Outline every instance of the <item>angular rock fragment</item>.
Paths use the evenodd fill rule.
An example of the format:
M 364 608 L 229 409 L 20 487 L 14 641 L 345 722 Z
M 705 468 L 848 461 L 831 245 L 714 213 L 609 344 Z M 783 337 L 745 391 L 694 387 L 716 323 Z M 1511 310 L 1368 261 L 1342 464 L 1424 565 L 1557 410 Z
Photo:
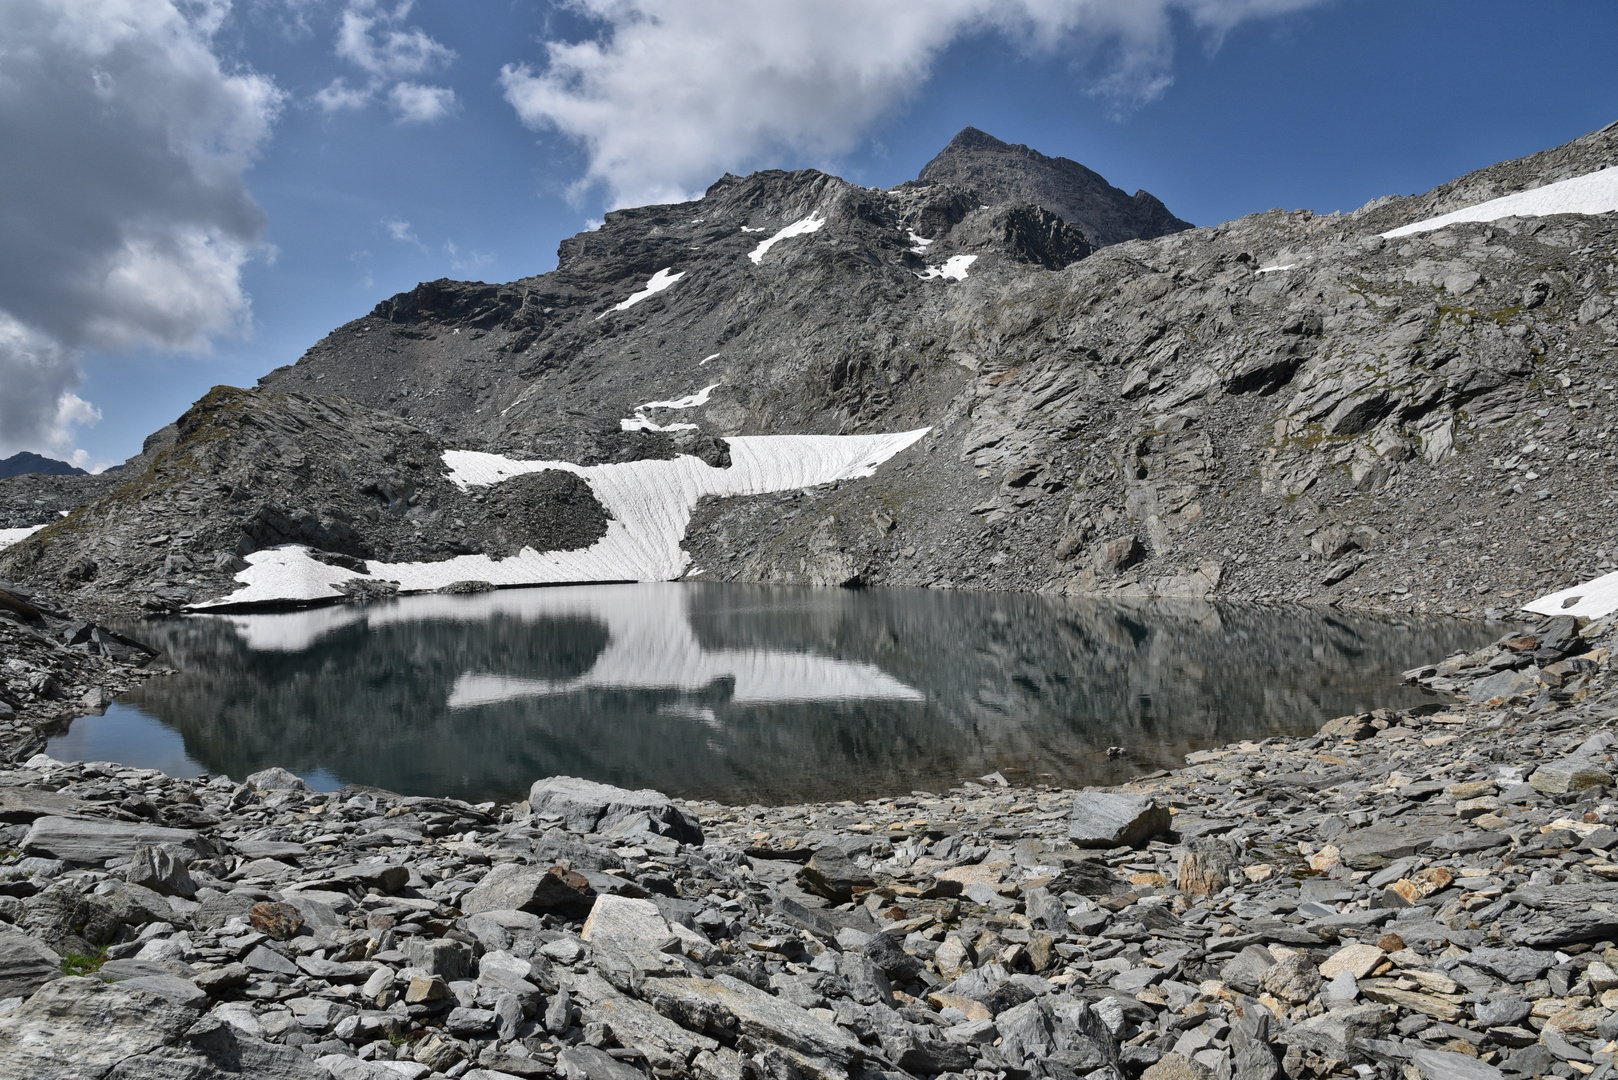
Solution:
M 642 833 L 669 837 L 681 843 L 700 845 L 703 841 L 702 831 L 695 817 L 661 793 L 650 790 L 634 791 L 572 777 L 556 776 L 537 781 L 529 791 L 529 806 L 539 816 L 553 815 L 561 818 L 569 830 L 580 833 L 601 833 L 617 836 L 631 836 Z
M 595 899 L 587 880 L 580 875 L 555 866 L 547 869 L 507 863 L 491 869 L 478 884 L 461 899 L 461 910 L 468 915 L 500 910 L 516 910 L 536 914 L 555 913 L 578 917 L 587 915 Z
M 1167 807 L 1159 805 L 1154 798 L 1105 792 L 1081 792 L 1074 796 L 1068 833 L 1070 841 L 1077 847 L 1102 847 L 1135 846 L 1169 830 L 1171 818 Z

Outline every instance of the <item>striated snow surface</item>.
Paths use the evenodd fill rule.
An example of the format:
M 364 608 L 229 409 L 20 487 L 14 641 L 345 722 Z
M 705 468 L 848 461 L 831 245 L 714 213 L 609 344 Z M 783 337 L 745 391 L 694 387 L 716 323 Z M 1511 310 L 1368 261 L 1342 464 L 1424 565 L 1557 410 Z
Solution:
M 1541 187 L 1491 200 L 1429 219 L 1403 226 L 1382 234 L 1386 238 L 1395 238 L 1438 229 L 1454 223 L 1492 221 L 1507 217 L 1534 217 L 1558 214 L 1598 214 L 1618 211 L 1618 165 L 1591 174 L 1545 185 Z
M 773 235 L 762 241 L 748 254 L 753 263 L 760 265 L 764 256 L 776 243 L 789 238 L 815 232 L 821 229 L 826 222 L 816 212 L 783 228 Z
M 942 278 L 963 281 L 967 279 L 969 266 L 978 259 L 976 255 L 957 255 L 949 258 L 942 266 L 929 266 L 925 272 L 919 275 L 923 279 Z
M 656 272 L 641 291 L 634 293 L 623 301 L 597 316 L 597 321 L 610 312 L 625 310 L 652 295 L 668 288 L 685 276 L 685 272 L 671 273 L 671 268 L 665 268 Z
M 44 528 L 44 524 L 30 527 L 0 529 L 0 548 L 10 547 Z
M 690 559 L 680 546 L 694 506 L 705 496 L 736 496 L 782 491 L 871 476 L 879 465 L 926 435 L 930 427 L 897 434 L 845 436 L 817 435 L 744 436 L 728 438 L 732 465 L 720 470 L 693 456 L 589 466 L 560 461 L 523 461 L 475 451 L 447 451 L 442 455 L 452 481 L 462 488 L 492 485 L 522 474 L 553 469 L 573 472 L 584 479 L 609 516 L 607 534 L 587 549 L 538 553 L 530 548 L 500 561 L 479 553 L 434 562 L 400 563 L 368 562 L 369 576 L 317 561 L 300 544 L 271 548 L 247 556 L 249 567 L 235 575 L 243 587 L 225 597 L 195 606 L 199 609 L 223 605 L 328 600 L 339 594 L 342 582 L 364 578 L 398 582 L 402 592 L 426 592 L 463 580 L 482 580 L 497 586 L 671 580 L 682 576 Z

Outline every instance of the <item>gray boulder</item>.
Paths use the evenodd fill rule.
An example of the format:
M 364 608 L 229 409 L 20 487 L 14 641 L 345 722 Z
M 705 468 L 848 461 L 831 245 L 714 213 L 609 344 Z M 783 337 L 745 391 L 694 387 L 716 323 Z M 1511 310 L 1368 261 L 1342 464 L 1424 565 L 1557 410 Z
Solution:
M 260 791 L 271 791 L 286 790 L 307 793 L 314 791 L 304 780 L 283 768 L 274 767 L 248 775 L 244 782 L 247 787 Z
M 91 978 L 59 978 L 42 987 L 17 1010 L 0 1017 L 0 1059 L 6 1075 L 37 1080 L 74 1080 L 106 1076 L 115 1065 L 176 1043 L 198 1018 L 196 1010 L 182 1007 L 159 995 Z
M 462 912 L 468 916 L 486 912 L 512 910 L 535 914 L 554 913 L 582 916 L 588 913 L 594 901 L 594 893 L 582 876 L 557 868 L 544 869 L 508 863 L 494 867 L 461 901 Z
M 1612 785 L 1612 777 L 1601 765 L 1590 760 L 1575 757 L 1547 762 L 1539 767 L 1530 775 L 1528 782 L 1536 790 L 1546 794 L 1561 794 L 1578 791 L 1591 787 Z
M 1537 668 L 1530 668 L 1523 671 L 1505 670 L 1478 681 L 1470 689 L 1469 696 L 1472 703 L 1483 703 L 1496 698 L 1509 699 L 1513 697 L 1533 695 L 1542 688 L 1536 676 Z
M 1411 1053 L 1411 1065 L 1422 1080 L 1504 1080 L 1500 1069 L 1467 1055 L 1450 1051 L 1423 1049 Z
M 197 857 L 202 842 L 197 832 L 143 824 L 46 816 L 35 820 L 23 841 L 23 849 L 31 854 L 47 855 L 75 864 L 101 864 L 111 859 L 131 856 L 138 846 L 177 845 L 191 852 L 191 858 Z
M 1081 792 L 1075 796 L 1070 819 L 1069 838 L 1078 847 L 1103 848 L 1140 845 L 1155 836 L 1169 831 L 1171 822 L 1169 810 L 1149 797 L 1103 792 Z
M 144 887 L 160 894 L 173 895 L 190 898 L 196 894 L 196 887 L 189 874 L 187 865 L 169 849 L 140 844 L 135 849 L 131 865 L 124 870 L 123 876 L 126 883 Z
M 615 836 L 629 836 L 648 833 L 695 845 L 703 844 L 703 833 L 696 818 L 665 795 L 649 789 L 633 791 L 574 777 L 556 776 L 537 781 L 530 790 L 529 803 L 535 815 L 560 817 L 570 831 L 581 833 L 602 833 Z
M 60 974 L 62 958 L 39 940 L 26 934 L 10 930 L 0 931 L 0 999 L 17 996 L 27 996 Z

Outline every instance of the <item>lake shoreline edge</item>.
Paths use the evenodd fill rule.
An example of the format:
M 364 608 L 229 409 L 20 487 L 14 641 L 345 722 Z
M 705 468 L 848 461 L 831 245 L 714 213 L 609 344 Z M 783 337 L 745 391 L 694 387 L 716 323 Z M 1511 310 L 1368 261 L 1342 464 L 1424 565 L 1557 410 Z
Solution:
M 278 768 L 235 783 L 29 756 L 0 775 L 0 814 L 20 845 L 0 865 L 0 1074 L 62 1076 L 92 1058 L 136 1076 L 164 1061 L 203 1071 L 250 1059 L 263 1077 L 705 1076 L 1104 1076 L 1153 1080 L 1266 1080 L 1352 1074 L 1393 1078 L 1609 1076 L 1618 1045 L 1618 807 L 1613 804 L 1613 621 L 1560 618 L 1410 674 L 1454 702 L 1338 718 L 1307 739 L 1278 737 L 1190 754 L 1186 767 L 1098 790 L 1003 788 L 990 777 L 935 795 L 764 808 L 688 802 L 606 788 L 504 805 L 403 797 L 364 787 L 319 794 Z M 108 687 L 149 674 L 108 656 L 82 668 Z

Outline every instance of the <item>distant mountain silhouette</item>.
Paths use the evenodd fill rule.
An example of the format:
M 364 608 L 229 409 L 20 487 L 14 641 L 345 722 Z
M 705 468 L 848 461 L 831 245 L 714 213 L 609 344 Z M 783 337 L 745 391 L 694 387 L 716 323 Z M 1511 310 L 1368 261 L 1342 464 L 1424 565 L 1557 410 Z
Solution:
M 919 174 L 920 181 L 958 185 L 978 190 L 988 202 L 1028 202 L 1056 213 L 1068 224 L 1080 230 L 1095 248 L 1134 239 L 1148 239 L 1191 228 L 1191 224 L 1173 215 L 1158 198 L 1141 189 L 1132 196 L 1108 183 L 1102 176 L 1071 159 L 1047 156 L 1021 144 L 1009 144 L 970 126 L 959 133 Z
M 0 478 L 4 478 L 33 473 L 53 475 L 86 475 L 86 471 L 66 462 L 29 452 L 21 452 L 0 460 Z

